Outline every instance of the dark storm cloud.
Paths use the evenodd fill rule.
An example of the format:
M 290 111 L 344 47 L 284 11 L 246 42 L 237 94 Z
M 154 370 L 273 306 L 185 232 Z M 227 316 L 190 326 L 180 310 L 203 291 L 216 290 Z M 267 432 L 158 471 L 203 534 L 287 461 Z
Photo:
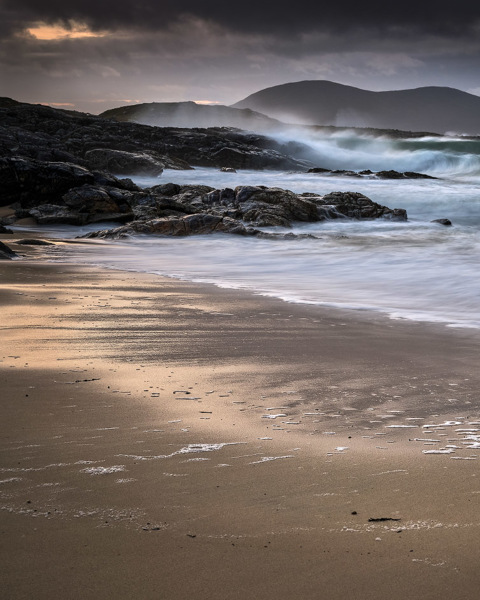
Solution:
M 230 2 L 223 0 L 137 0 L 74 0 L 66 2 L 55 0 L 3 0 L 4 12 L 1 27 L 19 30 L 34 21 L 57 22 L 61 21 L 66 24 L 71 20 L 88 24 L 92 29 L 163 29 L 186 16 L 194 17 L 215 22 L 233 31 L 265 34 L 306 32 L 328 30 L 344 31 L 354 29 L 374 29 L 396 27 L 403 27 L 431 33 L 458 35 L 471 30 L 480 20 L 480 9 L 476 2 L 462 0 L 455 2 L 454 6 L 441 0 L 405 0 L 395 3 L 383 0 L 357 1 L 315 1 L 307 0 L 266 2 L 259 0 L 245 0 L 241 2 Z

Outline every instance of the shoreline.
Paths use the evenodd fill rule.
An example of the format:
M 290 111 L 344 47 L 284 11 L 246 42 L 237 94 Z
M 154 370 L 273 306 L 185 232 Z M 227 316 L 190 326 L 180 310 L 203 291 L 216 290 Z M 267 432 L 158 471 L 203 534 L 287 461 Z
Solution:
M 343 311 L 293 304 L 248 293 L 150 275 L 26 260 L 1 263 L 2 349 L 0 368 L 2 395 L 1 529 L 3 537 L 4 586 L 10 598 L 50 598 L 52 591 L 69 598 L 184 598 L 193 594 L 200 598 L 317 598 L 320 589 L 329 598 L 404 598 L 469 598 L 478 586 L 478 497 L 476 450 L 465 448 L 468 433 L 479 420 L 477 363 L 479 336 L 469 331 L 380 318 L 355 319 Z M 451 454 L 431 456 L 422 453 L 453 445 Z M 413 438 L 438 439 L 439 443 L 408 441 Z

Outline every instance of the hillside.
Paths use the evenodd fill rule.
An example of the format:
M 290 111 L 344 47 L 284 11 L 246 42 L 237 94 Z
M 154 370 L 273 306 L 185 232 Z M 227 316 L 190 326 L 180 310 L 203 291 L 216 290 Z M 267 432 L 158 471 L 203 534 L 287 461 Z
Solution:
M 203 128 L 214 127 L 234 127 L 245 130 L 264 131 L 280 127 L 278 121 L 247 108 L 243 109 L 233 108 L 221 105 L 202 105 L 190 102 L 179 102 L 165 103 L 157 102 L 132 105 L 111 109 L 102 113 L 100 117 L 122 121 L 129 121 L 151 126 L 166 127 L 199 127 Z
M 251 95 L 234 105 L 235 108 L 249 108 L 287 122 L 314 125 L 325 125 L 341 127 L 363 127 L 383 129 L 396 129 L 410 131 L 428 131 L 441 134 L 451 132 L 461 134 L 480 135 L 480 97 L 448 87 L 426 87 L 406 90 L 377 92 L 364 90 L 327 81 L 302 81 L 277 86 L 265 89 Z

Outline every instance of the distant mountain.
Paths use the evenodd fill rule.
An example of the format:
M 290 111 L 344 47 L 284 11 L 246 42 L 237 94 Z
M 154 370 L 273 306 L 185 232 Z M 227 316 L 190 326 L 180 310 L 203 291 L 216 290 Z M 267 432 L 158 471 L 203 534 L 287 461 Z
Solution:
M 191 102 L 157 103 L 149 103 L 132 105 L 111 109 L 102 113 L 100 117 L 123 121 L 128 121 L 152 126 L 167 127 L 195 127 L 199 128 L 218 127 L 234 127 L 246 130 L 265 131 L 272 129 L 278 129 L 281 124 L 276 120 L 254 111 L 248 108 L 240 109 L 219 105 L 202 105 Z
M 425 87 L 407 90 L 376 92 L 364 90 L 327 81 L 302 81 L 267 88 L 251 95 L 232 106 L 241 109 L 249 108 L 286 122 L 313 125 L 327 125 L 341 127 L 364 127 L 384 129 L 397 129 L 409 131 L 429 131 L 439 133 L 454 132 L 458 134 L 480 135 L 480 97 L 456 89 L 445 87 Z

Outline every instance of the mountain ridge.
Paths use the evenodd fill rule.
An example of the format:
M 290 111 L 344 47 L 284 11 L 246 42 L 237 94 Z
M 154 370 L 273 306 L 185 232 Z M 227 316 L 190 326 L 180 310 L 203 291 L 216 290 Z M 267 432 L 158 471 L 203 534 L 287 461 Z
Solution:
M 282 126 L 277 120 L 248 108 L 240 109 L 223 105 L 210 105 L 198 104 L 192 101 L 184 101 L 182 102 L 159 102 L 145 103 L 118 107 L 102 112 L 99 116 L 103 118 L 114 119 L 118 121 L 133 121 L 146 125 L 163 127 L 167 126 L 184 127 L 235 127 L 240 129 L 264 131 Z
M 403 90 L 381 91 L 370 91 L 325 80 L 303 80 L 305 81 L 287 83 L 261 90 L 232 105 L 235 108 L 250 108 L 274 118 L 307 125 L 347 127 L 368 127 L 380 129 L 397 129 L 407 131 L 429 131 L 440 134 L 452 132 L 459 134 L 480 135 L 480 97 L 446 86 L 428 86 Z

